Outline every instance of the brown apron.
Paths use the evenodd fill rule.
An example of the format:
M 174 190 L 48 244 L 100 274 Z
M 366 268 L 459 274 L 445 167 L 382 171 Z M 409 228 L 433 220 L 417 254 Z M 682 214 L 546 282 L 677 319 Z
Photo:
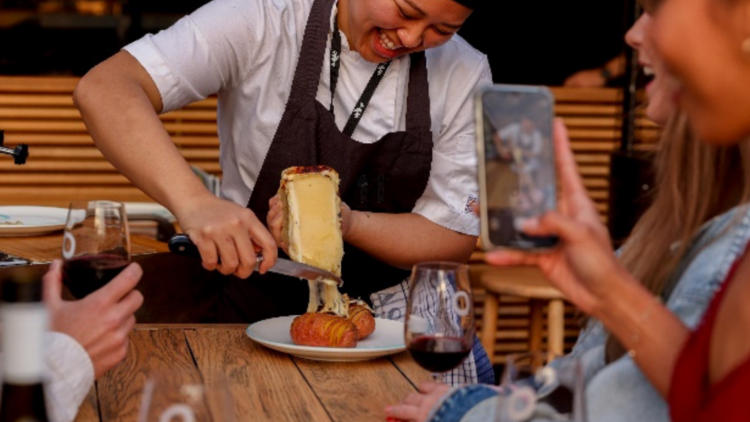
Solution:
M 328 38 L 333 0 L 315 0 L 308 21 L 289 99 L 247 206 L 264 222 L 268 212 L 268 200 L 277 193 L 282 171 L 291 166 L 327 165 L 339 172 L 341 198 L 353 210 L 390 213 L 409 213 L 424 192 L 430 175 L 433 143 L 430 128 L 430 106 L 426 60 L 423 52 L 411 54 L 405 131 L 389 133 L 373 144 L 363 144 L 342 133 L 337 127 L 332 113 L 317 101 L 316 96 Z M 261 275 L 255 273 L 245 281 L 229 276 L 218 301 L 217 318 L 220 322 L 252 322 L 276 316 L 305 313 L 309 296 L 307 283 L 298 279 L 272 274 Z M 371 293 L 396 285 L 411 273 L 388 265 L 346 243 L 341 276 L 345 282 L 342 292 L 369 302 Z M 390 227 L 383 227 L 387 233 Z

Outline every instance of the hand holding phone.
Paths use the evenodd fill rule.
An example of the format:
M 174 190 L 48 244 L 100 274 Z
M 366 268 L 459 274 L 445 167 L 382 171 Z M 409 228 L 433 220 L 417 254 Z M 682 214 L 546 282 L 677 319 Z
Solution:
M 543 87 L 508 85 L 494 85 L 478 92 L 475 99 L 477 145 L 479 162 L 480 212 L 482 223 L 481 240 L 485 249 L 508 248 L 528 250 L 548 249 L 557 245 L 557 237 L 529 237 L 521 231 L 522 224 L 526 219 L 537 218 L 557 207 L 557 190 L 554 151 L 552 140 L 552 125 L 554 114 L 554 100 L 549 90 Z

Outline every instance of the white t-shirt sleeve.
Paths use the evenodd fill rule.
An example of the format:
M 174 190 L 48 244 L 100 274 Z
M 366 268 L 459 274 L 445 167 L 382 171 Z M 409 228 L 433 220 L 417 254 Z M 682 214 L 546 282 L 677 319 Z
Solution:
M 308 2 L 277 0 L 213 0 L 177 22 L 173 26 L 154 35 L 149 34 L 123 48 L 135 57 L 151 76 L 160 92 L 164 106 L 163 112 L 174 110 L 195 101 L 203 99 L 224 89 L 238 84 L 253 71 L 254 66 L 280 53 L 278 46 L 282 39 L 296 36 L 297 21 L 305 12 L 301 10 L 290 10 L 293 6 L 302 10 Z
M 57 332 L 47 332 L 45 336 L 45 357 L 49 377 L 45 385 L 45 389 L 48 412 L 52 422 L 69 422 L 75 419 L 81 404 L 88 394 L 94 382 L 94 370 L 92 361 L 83 347 L 73 338 L 65 334 Z
M 445 97 L 444 117 L 438 136 L 434 137 L 433 156 L 430 178 L 425 192 L 415 205 L 413 212 L 421 215 L 439 225 L 457 232 L 477 236 L 479 232 L 479 218 L 474 214 L 471 204 L 478 200 L 477 161 L 474 115 L 474 94 L 477 88 L 492 84 L 491 71 L 485 55 L 481 60 L 477 60 L 474 68 L 459 77 L 453 77 L 447 86 L 437 87 Z

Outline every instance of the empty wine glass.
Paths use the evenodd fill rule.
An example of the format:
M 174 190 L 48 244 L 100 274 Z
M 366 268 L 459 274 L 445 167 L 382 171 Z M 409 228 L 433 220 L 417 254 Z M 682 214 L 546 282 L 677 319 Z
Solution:
M 442 374 L 458 367 L 471 352 L 475 333 L 472 292 L 469 277 L 468 266 L 449 262 L 429 262 L 417 264 L 413 267 L 408 298 L 405 322 L 405 342 L 412 357 L 423 368 L 433 373 L 433 380 L 442 380 Z
M 144 385 L 138 419 L 139 422 L 187 422 L 212 421 L 232 422 L 236 421 L 234 408 L 226 377 L 217 371 L 203 377 L 191 377 L 184 372 L 176 370 L 161 370 L 149 376 Z
M 495 422 L 554 421 L 587 422 L 586 414 L 583 371 L 579 358 L 567 356 L 550 364 L 557 356 L 547 352 L 535 352 L 511 355 L 506 358 L 506 365 L 501 380 L 501 387 L 497 402 Z
M 127 218 L 123 204 L 109 201 L 85 201 L 71 203 L 68 214 L 63 237 L 62 253 L 63 261 L 63 281 L 75 298 L 84 297 L 108 283 L 124 269 L 130 261 L 130 242 Z

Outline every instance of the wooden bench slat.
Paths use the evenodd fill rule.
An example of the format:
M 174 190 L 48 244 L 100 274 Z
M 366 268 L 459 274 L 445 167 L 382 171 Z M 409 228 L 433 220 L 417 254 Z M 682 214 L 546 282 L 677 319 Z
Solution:
M 594 115 L 613 116 L 621 112 L 621 107 L 614 105 L 593 105 L 569 103 L 555 104 L 555 115 L 562 116 Z
M 597 154 L 575 153 L 575 159 L 578 164 L 610 164 L 610 154 Z
M 30 107 L 4 106 L 0 103 L 0 119 L 39 120 L 37 119 L 54 120 L 62 119 L 67 120 L 73 119 L 77 121 L 81 119 L 80 113 L 74 107 Z M 167 122 L 205 122 L 216 123 L 216 111 L 196 109 L 198 110 L 180 110 L 171 112 L 160 116 L 161 120 Z
M 6 144 L 12 146 L 21 143 L 25 143 L 30 145 L 49 146 L 55 145 L 84 146 L 94 146 L 92 138 L 87 134 L 74 134 L 26 133 L 11 132 L 6 134 Z M 208 147 L 219 148 L 218 136 L 171 136 L 172 140 L 180 147 Z
M 27 121 L 0 119 L 0 128 L 4 128 L 6 131 L 29 132 L 80 133 L 86 133 L 86 127 L 82 121 L 31 120 Z M 188 122 L 182 123 L 164 122 L 164 126 L 168 132 L 179 134 L 199 134 L 216 135 L 218 126 L 214 123 L 194 123 Z
M 92 144 L 88 146 L 77 147 L 55 146 L 56 147 L 41 146 L 33 149 L 33 157 L 35 160 L 54 159 L 65 159 L 73 161 L 80 160 L 88 161 L 95 160 L 99 160 L 104 161 L 105 159 L 100 151 Z M 195 160 L 202 161 L 219 160 L 219 151 L 215 148 L 180 148 L 181 153 L 188 161 Z
M 2 174 L 2 185 L 50 186 L 65 185 L 88 185 L 92 186 L 101 185 L 130 185 L 129 180 L 124 176 L 120 174 L 78 174 L 64 173 L 60 172 L 56 173 L 47 172 L 45 173 L 40 173 Z
M 72 160 L 58 160 L 42 159 L 34 160 L 30 159 L 24 166 L 17 166 L 7 160 L 0 161 L 0 172 L 16 172 L 20 173 L 24 172 L 57 171 L 82 172 L 105 172 L 107 173 L 116 172 L 115 168 L 108 162 L 103 160 L 94 161 Z M 220 172 L 221 168 L 219 162 L 192 160 L 188 162 L 212 173 Z
M 610 128 L 614 130 L 618 130 L 620 123 L 620 119 L 617 117 L 600 116 L 598 117 L 563 117 L 563 121 L 570 130 L 590 128 Z
M 70 94 L 58 94 L 8 94 L 2 92 L 8 92 L 0 89 L 0 105 L 5 106 L 46 106 L 69 107 L 73 107 L 73 101 Z
M 0 81 L 0 91 L 5 92 L 51 92 L 72 93 L 80 78 L 74 77 L 52 77 L 22 76 L 4 76 Z
M 569 102 L 578 103 L 582 102 L 591 103 L 620 103 L 622 97 L 619 89 L 613 88 L 583 88 L 569 89 L 557 87 L 549 87 L 557 103 L 562 103 Z

